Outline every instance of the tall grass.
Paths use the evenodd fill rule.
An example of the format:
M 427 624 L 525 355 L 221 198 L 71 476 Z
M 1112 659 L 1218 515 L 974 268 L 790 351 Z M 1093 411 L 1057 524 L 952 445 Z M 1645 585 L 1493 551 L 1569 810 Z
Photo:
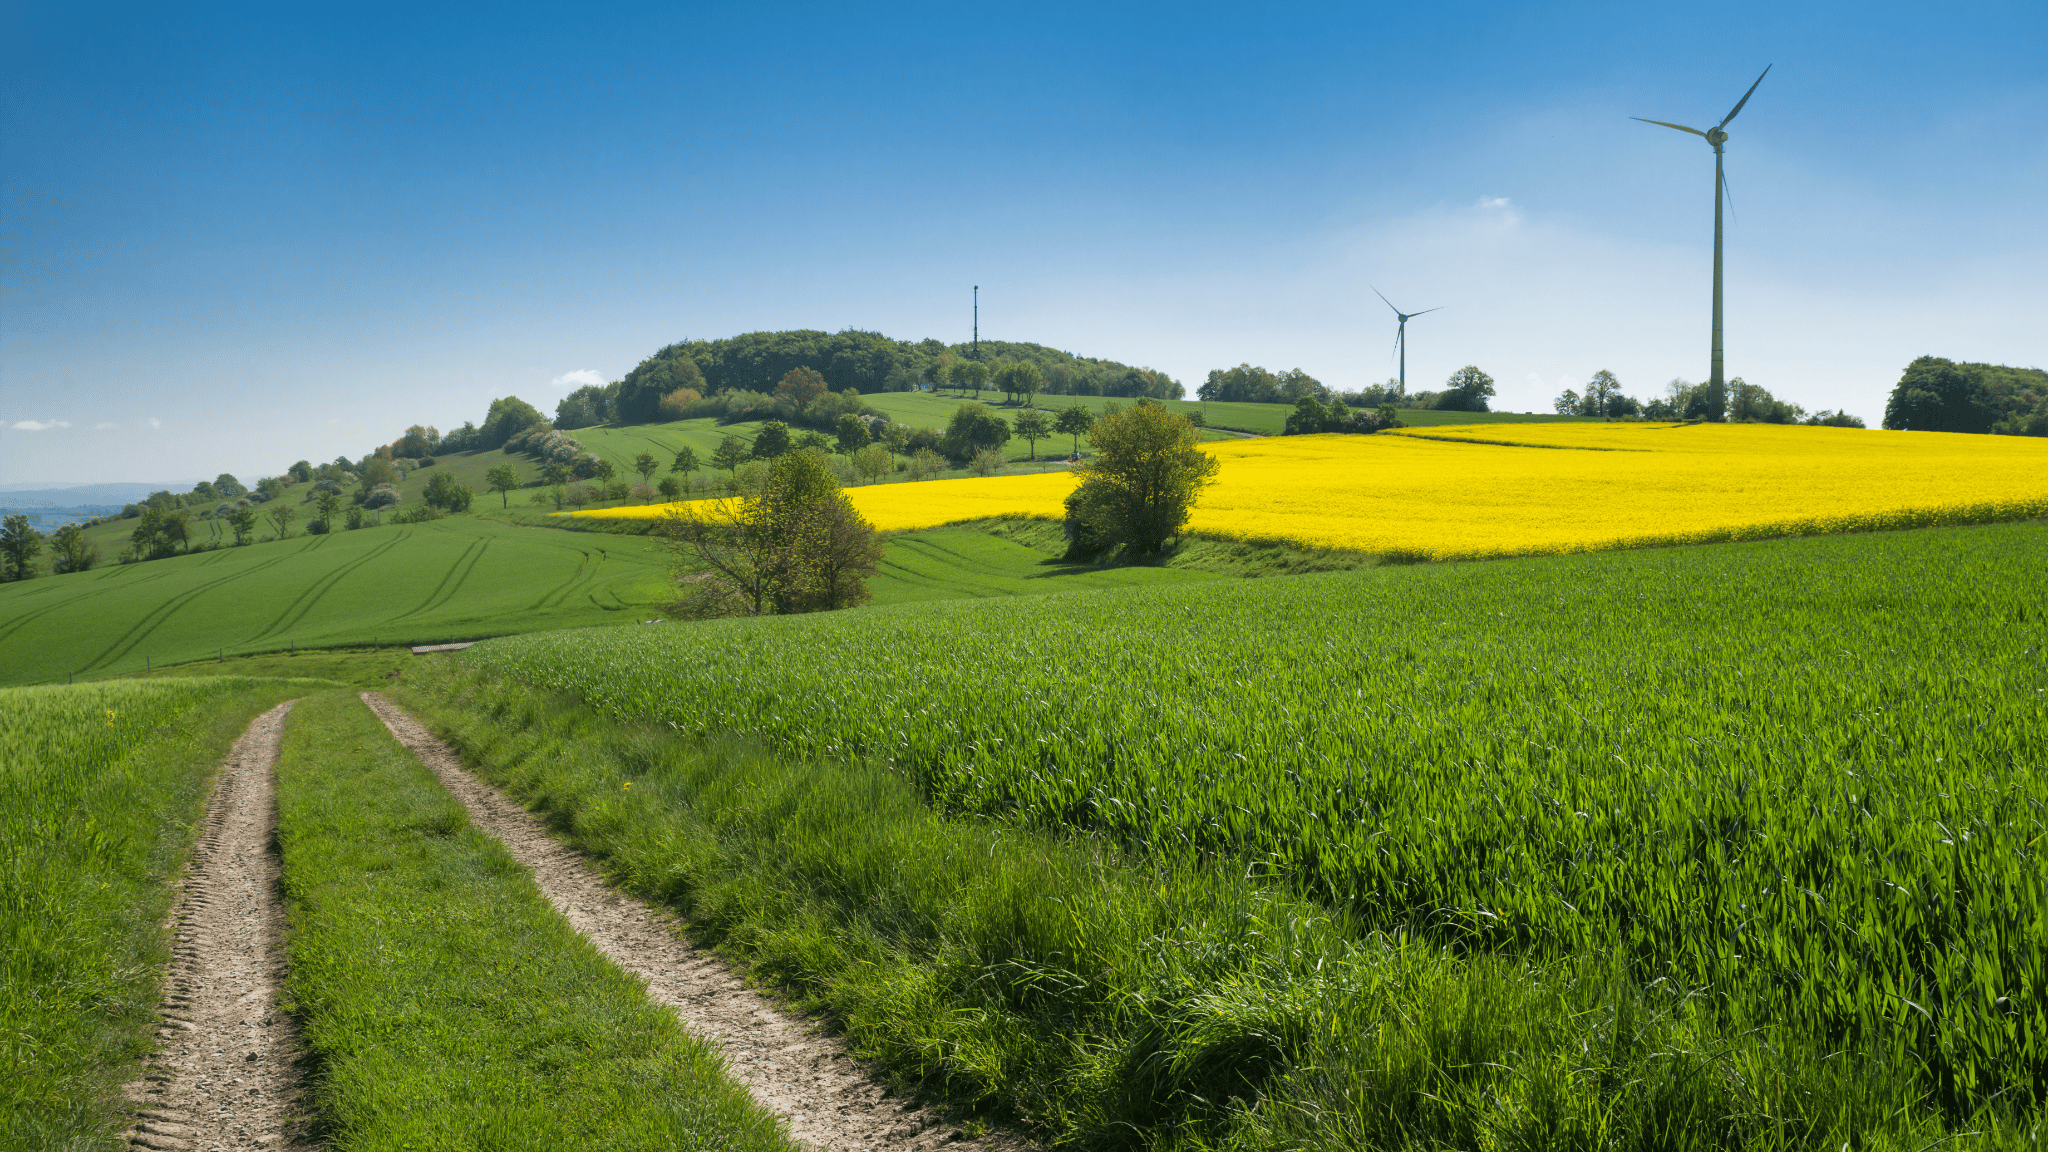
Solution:
M 1919 1148 L 1946 1135 L 1941 1120 L 1912 1105 L 1910 1077 L 1898 1069 L 1789 1051 L 1721 1023 L 1704 991 L 1638 977 L 1606 956 L 1577 955 L 1544 961 L 1452 950 L 1297 898 L 1240 871 L 1128 852 L 1102 837 L 1074 837 L 936 815 L 903 777 L 871 763 L 770 758 L 733 741 L 698 742 L 657 727 L 613 718 L 509 678 L 444 664 L 399 689 L 480 771 L 545 813 L 573 844 L 599 857 L 624 886 L 677 907 L 700 935 L 809 1007 L 831 1012 L 856 1050 L 935 1092 L 1024 1120 L 1063 1147 L 1212 1149 L 1457 1147 L 1766 1148 Z M 1990 1115 L 1987 1145 L 2021 1138 L 2002 1117 Z
M 185 860 L 215 769 L 233 740 L 259 712 L 308 689 L 308 682 L 238 678 L 195 679 L 0 690 L 0 1147 L 47 1149 L 115 1148 L 120 1075 L 150 1049 L 168 943 L 163 923 L 172 897 L 167 884 Z
M 1720 1036 L 1751 1036 L 1766 1094 L 1823 1073 L 1889 1085 L 1902 1115 L 1926 1111 L 1954 1128 L 2042 1114 L 2048 1077 L 2048 914 L 2042 859 L 2048 787 L 2048 673 L 2041 658 L 2043 527 L 2011 525 L 1450 567 L 1391 568 L 1278 581 L 953 604 L 665 630 L 538 635 L 472 648 L 470 662 L 684 734 L 748 734 L 796 756 L 878 758 L 942 809 L 1028 827 L 1086 829 L 1152 860 L 1266 876 L 1375 931 L 1464 953 L 1566 963 L 1611 956 L 1628 987 L 1667 990 Z

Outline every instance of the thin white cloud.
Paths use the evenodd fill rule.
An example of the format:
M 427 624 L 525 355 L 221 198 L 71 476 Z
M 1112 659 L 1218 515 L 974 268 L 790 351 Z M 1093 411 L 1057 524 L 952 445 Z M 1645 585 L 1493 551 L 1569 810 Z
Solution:
M 68 421 L 56 420 L 44 421 L 27 420 L 14 422 L 11 427 L 16 430 L 36 432 L 59 428 L 67 428 L 71 426 Z
M 606 382 L 596 370 L 582 369 L 561 374 L 550 381 L 552 385 L 572 390 L 584 386 L 603 386 Z
M 152 429 L 160 429 L 162 425 L 160 420 L 155 417 L 151 417 L 146 420 Z
M 1506 197 L 1496 197 L 1492 198 L 1482 197 L 1477 202 L 1476 206 L 1483 209 L 1509 209 L 1512 201 Z

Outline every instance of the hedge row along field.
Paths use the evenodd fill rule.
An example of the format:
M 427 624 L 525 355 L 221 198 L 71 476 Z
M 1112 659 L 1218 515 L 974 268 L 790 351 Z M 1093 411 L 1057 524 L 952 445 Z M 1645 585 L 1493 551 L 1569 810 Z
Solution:
M 166 883 L 184 859 L 215 765 L 253 717 L 289 696 L 307 692 L 307 682 L 234 678 L 0 690 L 0 907 L 0 1146 L 15 1148 L 85 1147 L 116 1126 L 110 1106 L 116 1072 L 152 1047 L 159 991 L 156 983 L 169 948 L 160 924 L 171 903 Z
M 1385 932 L 1461 950 L 1538 957 L 1615 954 L 1638 985 L 1664 988 L 1754 1047 L 1727 1075 L 1781 1075 L 1825 1059 L 1913 1083 L 1925 1106 L 1958 1126 L 1981 1116 L 2040 1117 L 2048 1078 L 2048 823 L 2048 668 L 2041 655 L 2047 529 L 2023 524 L 1544 559 L 1509 565 L 1383 568 L 1331 575 L 715 623 L 683 629 L 536 635 L 481 644 L 466 660 L 686 734 L 749 734 L 791 754 L 870 758 L 892 764 L 941 808 L 1024 824 L 1086 829 L 1158 859 L 1264 872 Z
M 1285 540 L 1313 546 L 1444 559 L 1553 554 L 1636 546 L 1722 541 L 1825 532 L 1964 524 L 2048 515 L 2048 445 L 2037 439 L 1765 425 L 1662 425 L 1587 423 L 1453 425 L 1391 435 L 1282 437 L 1204 445 L 1223 462 L 1215 487 L 1205 492 L 1188 527 L 1201 535 Z M 849 496 L 877 528 L 895 532 L 996 516 L 1060 517 L 1073 479 L 1062 473 L 853 488 Z M 575 513 L 582 516 L 642 518 L 660 514 L 660 505 Z

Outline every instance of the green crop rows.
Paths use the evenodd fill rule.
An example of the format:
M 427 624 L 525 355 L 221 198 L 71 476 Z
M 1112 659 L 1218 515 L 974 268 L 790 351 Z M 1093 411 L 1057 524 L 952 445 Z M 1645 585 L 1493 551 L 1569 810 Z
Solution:
M 62 682 L 69 674 L 109 674 L 210 657 L 346 644 L 418 644 L 542 628 L 614 622 L 641 614 L 665 593 L 667 556 L 652 542 L 635 538 L 609 539 L 537 530 L 464 518 L 292 539 L 0 585 L 0 683 Z
M 1271 582 L 1224 582 L 652 630 L 524 636 L 473 648 L 470 661 L 689 733 L 743 732 L 795 753 L 882 758 L 910 776 L 942 807 L 1032 824 L 1081 827 L 1162 856 L 1267 872 L 1382 929 L 1459 948 L 1548 956 L 1610 952 L 1629 961 L 1632 978 L 1690 995 L 1723 1026 L 1816 1061 L 1833 1053 L 1916 1076 L 1931 1105 L 1955 1120 L 1986 1106 L 2038 1110 L 2048 1073 L 2048 916 L 2041 849 L 2048 844 L 2048 674 L 2042 658 L 2045 529 L 2011 525 L 1478 565 L 1381 569 Z

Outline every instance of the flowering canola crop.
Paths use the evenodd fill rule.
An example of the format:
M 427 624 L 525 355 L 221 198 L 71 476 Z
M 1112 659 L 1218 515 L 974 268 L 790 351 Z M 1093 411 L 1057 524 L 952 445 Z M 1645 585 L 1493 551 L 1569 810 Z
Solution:
M 1204 444 L 1223 464 L 1216 483 L 1202 494 L 1188 527 L 1195 533 L 1442 559 L 1560 553 L 1842 531 L 1970 523 L 2048 515 L 2048 441 L 2029 438 L 1768 425 L 1559 423 L 1440 426 L 1407 433 L 1264 438 Z M 991 516 L 1059 517 L 1075 479 L 1068 473 L 882 485 L 848 490 L 857 508 L 883 531 L 911 530 Z M 660 505 L 579 514 L 646 518 L 660 513 Z

